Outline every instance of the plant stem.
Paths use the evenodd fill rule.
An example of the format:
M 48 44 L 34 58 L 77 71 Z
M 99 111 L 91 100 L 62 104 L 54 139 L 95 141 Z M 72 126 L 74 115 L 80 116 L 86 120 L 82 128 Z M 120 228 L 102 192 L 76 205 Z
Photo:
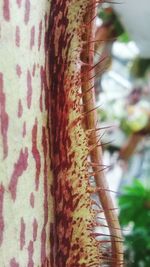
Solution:
M 85 113 L 91 110 L 86 118 L 86 129 L 96 129 L 97 121 L 97 113 L 95 109 L 94 110 L 95 105 L 94 84 L 94 78 L 92 79 L 90 78 L 94 76 L 94 69 L 90 67 L 93 66 L 94 50 L 94 42 L 90 42 L 94 39 L 95 20 L 94 20 L 96 12 L 96 7 L 91 10 L 87 14 L 84 21 L 87 26 L 88 21 L 91 21 L 87 27 L 85 37 L 84 35 L 84 40 L 88 41 L 86 47 L 84 47 L 82 55 L 82 60 L 90 65 L 88 66 L 83 66 L 82 69 L 83 73 L 85 70 L 87 73 L 86 80 L 88 82 L 83 81 L 82 89 L 83 97 L 84 111 Z M 114 210 L 114 205 L 109 192 L 108 191 L 109 188 L 105 176 L 104 171 L 98 172 L 98 167 L 93 167 L 94 172 L 96 172 L 95 179 L 97 187 L 108 190 L 99 190 L 99 198 L 102 206 L 104 210 L 105 217 L 108 224 L 111 237 L 112 251 L 112 267 L 116 267 L 123 266 L 123 252 L 122 239 L 120 227 L 116 213 Z M 97 165 L 103 165 L 102 158 L 102 151 L 100 143 L 98 139 L 96 131 L 92 131 L 90 138 L 94 144 L 98 144 L 90 153 L 91 161 L 97 163 Z M 88 89 L 93 87 L 94 88 L 87 92 Z M 94 4 L 95 0 L 91 0 L 94 2 L 91 4 Z M 89 71 L 87 71 L 88 67 Z

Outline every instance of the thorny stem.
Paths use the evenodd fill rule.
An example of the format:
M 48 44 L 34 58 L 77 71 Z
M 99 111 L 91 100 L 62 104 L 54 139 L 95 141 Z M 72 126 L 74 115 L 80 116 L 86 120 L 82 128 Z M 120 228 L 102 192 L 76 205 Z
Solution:
M 95 179 L 97 187 L 103 188 L 108 190 L 101 190 L 98 192 L 100 201 L 102 206 L 109 229 L 111 237 L 112 255 L 112 259 L 113 259 L 111 267 L 118 267 L 123 266 L 123 252 L 122 237 L 119 222 L 115 211 L 113 202 L 110 195 L 109 189 L 104 172 L 105 171 L 98 172 L 98 167 L 94 166 L 93 169 L 95 173 Z M 88 116 L 86 116 L 86 128 L 91 129 L 96 128 L 97 120 L 97 114 L 95 109 L 94 111 L 95 103 L 94 89 L 88 90 L 90 88 L 94 87 L 94 78 L 90 80 L 90 77 L 94 77 L 94 72 L 93 68 L 86 66 L 86 65 L 82 67 L 82 72 L 86 71 L 87 73 L 86 79 L 87 83 L 83 82 L 82 89 L 83 96 L 84 112 L 92 111 L 88 113 Z M 94 49 L 94 42 L 92 42 L 95 33 L 94 31 L 95 21 L 91 18 L 95 18 L 96 10 L 96 3 L 94 8 L 88 12 L 84 20 L 84 24 L 90 21 L 90 25 L 86 30 L 86 32 L 83 37 L 85 42 L 87 40 L 87 45 L 83 49 L 82 55 L 81 56 L 83 61 L 93 67 Z M 102 158 L 102 149 L 99 141 L 97 135 L 96 131 L 91 132 L 90 140 L 92 140 L 92 144 L 95 143 L 99 143 L 90 153 L 92 163 L 95 162 L 99 165 L 103 165 Z M 92 0 L 93 8 L 94 6 L 95 0 Z M 87 68 L 89 68 L 89 72 L 87 72 Z

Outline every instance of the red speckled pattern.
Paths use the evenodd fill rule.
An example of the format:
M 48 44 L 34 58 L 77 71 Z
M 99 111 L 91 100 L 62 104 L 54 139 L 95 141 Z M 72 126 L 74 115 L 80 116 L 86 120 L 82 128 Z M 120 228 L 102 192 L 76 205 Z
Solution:
M 51 190 L 52 176 L 50 168 L 50 151 L 48 123 L 48 109 L 49 105 L 48 100 L 49 87 L 47 82 L 46 63 L 47 47 L 45 43 L 48 30 L 48 21 L 50 6 L 49 0 L 2 0 L 0 3 L 0 101 L 0 266 L 17 267 L 50 267 L 50 229 L 53 224 L 53 200 L 51 196 Z
M 63 267 L 84 267 L 99 266 L 100 262 L 100 256 L 98 243 L 91 235 L 94 218 L 94 213 L 92 209 L 90 194 L 88 191 L 89 184 L 88 177 L 88 139 L 82 124 L 82 114 L 79 95 L 81 87 L 81 66 L 80 53 L 82 49 L 82 34 L 84 29 L 83 18 L 86 13 L 86 9 L 90 1 L 72 1 L 52 1 L 51 5 L 50 22 L 50 45 L 49 58 L 50 80 L 51 95 L 50 100 L 51 113 L 50 122 L 52 151 L 51 149 L 52 168 L 54 175 L 55 215 L 56 249 L 56 266 Z
M 0 266 L 25 267 L 99 267 L 100 262 L 99 245 L 92 235 L 95 217 L 95 213 L 92 208 L 92 202 L 89 188 L 88 173 L 88 139 L 82 123 L 82 111 L 80 106 L 81 102 L 79 95 L 81 91 L 81 66 L 80 55 L 82 48 L 82 34 L 85 29 L 83 23 L 83 17 L 86 13 L 90 0 L 39 0 L 1 0 L 0 5 L 0 20 L 2 21 L 0 35 L 0 148 L 0 206 L 0 256 Z

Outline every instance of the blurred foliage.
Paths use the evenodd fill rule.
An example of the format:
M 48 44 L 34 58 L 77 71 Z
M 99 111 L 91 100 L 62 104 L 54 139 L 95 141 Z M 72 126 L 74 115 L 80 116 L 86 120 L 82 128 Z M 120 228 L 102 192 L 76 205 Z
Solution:
M 149 119 L 149 117 L 146 112 L 141 109 L 137 106 L 131 106 L 132 110 L 132 112 L 130 115 L 129 111 L 120 121 L 120 127 L 126 135 L 131 135 L 129 134 L 135 133 L 141 130 L 147 126 Z
M 129 36 L 127 32 L 123 32 L 119 37 L 118 35 L 118 41 L 124 43 L 128 43 L 130 40 Z
M 102 109 L 97 109 L 98 117 L 99 117 L 101 122 L 104 122 L 108 120 L 108 114 L 106 110 Z
M 127 33 L 124 29 L 124 28 L 121 23 L 117 15 L 111 7 L 107 7 L 109 8 L 104 8 L 99 10 L 98 16 L 103 20 L 104 25 L 111 25 L 113 28 L 115 36 L 119 38 L 117 39 L 122 42 L 126 42 L 125 43 L 129 41 L 129 37 Z
M 149 188 L 145 188 L 138 180 L 135 180 L 132 186 L 126 186 L 123 193 L 119 198 L 120 214 L 119 219 L 120 217 L 120 222 L 122 226 L 126 226 L 128 223 L 132 222 L 134 223 L 134 227 L 140 226 L 145 227 L 150 226 L 150 190 Z
M 128 126 L 127 119 L 126 118 L 122 118 L 120 122 L 120 129 L 122 129 L 122 130 L 127 136 L 131 135 L 133 131 L 132 130 L 129 125 Z
M 126 250 L 125 255 L 126 263 L 128 267 L 150 267 L 150 188 L 146 188 L 142 183 L 137 180 L 135 180 L 132 186 L 128 186 L 124 189 L 123 193 L 119 198 L 120 213 L 119 217 L 121 226 L 127 226 L 132 224 L 132 228 L 130 232 L 124 236 L 125 238 L 125 242 Z
M 127 267 L 149 267 L 150 265 L 150 229 L 139 228 L 133 230 L 130 235 L 126 236 L 125 240 L 127 248 L 125 256 L 126 256 L 126 259 Z
M 137 78 L 143 78 L 146 74 L 146 73 L 150 68 L 150 59 L 144 58 L 140 58 L 139 57 L 135 58 L 135 59 L 131 65 L 131 69 L 130 69 L 133 76 L 135 76 Z
M 126 100 L 117 102 L 113 100 L 108 102 L 108 105 L 107 105 L 101 109 L 98 110 L 98 115 L 100 119 L 101 122 L 104 122 L 117 121 L 119 126 L 123 133 L 127 136 L 131 135 L 132 133 L 136 133 L 143 129 L 147 126 L 149 120 L 149 116 L 146 112 L 143 107 L 145 106 L 147 109 L 150 107 L 145 105 L 148 103 L 143 100 L 140 100 L 138 104 L 132 105 L 127 105 L 126 106 L 125 101 Z

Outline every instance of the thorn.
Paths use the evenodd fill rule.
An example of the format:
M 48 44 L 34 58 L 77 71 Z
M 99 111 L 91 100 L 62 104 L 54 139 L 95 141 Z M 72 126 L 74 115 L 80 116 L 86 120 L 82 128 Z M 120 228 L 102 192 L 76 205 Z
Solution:
M 99 134 L 97 135 L 91 136 L 90 139 L 96 139 L 101 137 L 102 135 L 103 134 Z
M 103 133 L 98 136 L 97 137 L 97 138 L 95 137 L 97 136 L 93 136 L 92 139 L 96 139 L 98 138 L 98 139 L 99 140 L 95 140 L 94 144 L 90 144 L 91 147 L 92 145 L 96 146 L 100 144 L 101 144 L 102 137 L 107 133 L 105 132 Z
M 102 144 L 96 145 L 98 144 L 94 145 L 93 145 L 89 147 L 89 155 L 91 152 L 92 151 L 99 147 L 102 147 Z
M 99 71 L 95 73 L 95 75 L 89 78 L 88 81 L 91 81 L 92 79 L 96 79 L 95 78 L 98 74 L 102 74 L 106 69 L 107 64 L 105 67 L 100 69 Z
M 101 105 L 100 105 L 96 107 L 94 107 L 94 108 L 83 113 L 83 116 L 88 114 L 89 113 L 98 109 L 98 107 L 99 109 Z
M 95 149 L 99 147 L 102 147 L 107 145 L 112 144 L 112 141 L 109 142 L 101 143 L 100 144 L 92 145 L 89 147 L 89 153 Z
M 89 64 L 86 65 L 85 63 L 86 66 L 90 66 L 91 68 L 83 72 L 82 73 L 81 77 L 83 78 L 86 74 L 87 76 L 87 73 L 91 71 L 95 68 L 97 67 L 95 66 L 97 66 L 101 63 L 106 59 L 108 58 L 108 55 L 104 56 L 103 56 L 99 62 L 98 62 L 93 66 L 92 66 Z M 96 74 L 97 75 L 99 72 L 96 73 Z M 92 50 L 91 49 L 91 51 L 92 51 Z M 103 69 L 102 68 L 102 70 L 103 70 Z M 91 78 L 90 77 L 90 79 L 91 79 Z
M 119 208 L 108 208 L 110 209 L 105 209 L 105 211 L 110 211 L 119 210 Z M 104 213 L 104 210 L 103 211 Z
M 109 57 L 107 56 L 104 57 L 97 63 L 88 71 L 90 71 L 95 68 L 95 67 L 101 63 L 106 59 Z
M 91 64 L 84 62 L 81 60 L 80 59 L 81 66 L 86 66 L 91 67 Z
M 96 223 L 96 226 L 101 226 L 102 227 L 109 228 L 109 226 L 104 224 L 98 223 Z M 110 229 L 121 230 L 121 228 L 117 228 L 113 227 Z
M 86 106 L 86 105 L 90 100 L 91 102 L 92 96 L 85 102 L 83 103 L 85 104 L 80 104 L 80 106 Z
M 92 21 L 94 21 L 97 16 L 97 13 L 90 21 L 86 23 L 87 27 Z
M 104 42 L 113 41 L 113 42 L 117 40 L 117 38 L 113 37 L 115 38 L 108 38 L 104 40 L 105 39 L 100 39 L 94 40 L 86 41 L 86 43 L 91 43 L 100 42 Z
M 95 85 L 91 87 L 82 93 L 80 94 L 83 96 L 89 92 L 91 91 L 92 93 L 93 88 L 94 90 Z
M 107 165 L 93 162 L 89 161 L 91 162 L 88 162 L 89 167 L 92 167 L 90 166 L 95 167 L 109 167 Z
M 95 176 L 99 173 L 102 172 L 108 168 L 109 167 L 105 167 L 105 168 L 92 172 L 87 173 L 89 174 L 89 178 L 91 176 Z
M 106 129 L 113 128 L 115 127 L 112 125 L 113 126 L 109 125 L 111 126 L 107 126 L 96 128 L 92 128 L 87 130 L 88 133 L 90 134 L 94 132 L 95 132 Z
M 98 192 L 99 191 L 112 192 L 110 193 L 118 194 L 118 192 L 105 188 L 103 188 L 97 187 L 96 191 Z
M 123 242 L 122 238 L 114 235 L 112 235 L 100 233 L 91 233 L 93 235 L 94 234 L 94 236 L 98 237 L 96 236 L 100 236 L 113 237 L 119 239 Z
M 88 190 L 89 193 L 96 193 L 100 191 L 110 192 L 116 194 L 118 194 L 118 192 L 114 192 L 116 191 L 111 190 L 108 188 L 94 187 L 89 187 Z M 105 209 L 104 212 L 106 211 Z
M 102 146 L 105 146 L 113 143 L 115 141 L 113 140 L 108 142 L 102 143 Z

